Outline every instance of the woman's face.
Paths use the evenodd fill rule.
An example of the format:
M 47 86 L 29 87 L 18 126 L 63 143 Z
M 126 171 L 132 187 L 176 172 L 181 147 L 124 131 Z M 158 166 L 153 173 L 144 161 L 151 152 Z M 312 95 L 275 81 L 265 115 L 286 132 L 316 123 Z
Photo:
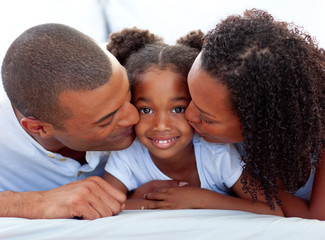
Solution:
M 238 117 L 231 108 L 230 98 L 230 94 L 226 86 L 212 77 L 205 71 L 201 67 L 201 53 L 195 61 L 188 75 L 188 85 L 192 100 L 186 110 L 185 115 L 196 132 L 206 140 L 210 142 L 223 143 L 236 143 L 242 141 L 242 134 L 240 121 Z

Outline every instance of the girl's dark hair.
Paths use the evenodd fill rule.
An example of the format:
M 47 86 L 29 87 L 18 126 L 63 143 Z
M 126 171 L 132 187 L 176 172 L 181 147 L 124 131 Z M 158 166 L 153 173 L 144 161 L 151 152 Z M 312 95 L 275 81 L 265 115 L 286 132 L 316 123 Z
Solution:
M 274 208 L 274 199 L 279 204 L 281 204 L 277 197 L 278 185 L 278 180 L 282 181 L 284 187 L 289 193 L 294 193 L 304 185 L 309 176 L 311 169 L 319 163 L 324 146 L 324 122 L 325 64 L 324 49 L 319 49 L 312 38 L 295 25 L 277 21 L 267 12 L 254 9 L 245 12 L 244 16 L 229 16 L 206 35 L 202 52 L 202 68 L 211 76 L 225 84 L 230 92 L 233 110 L 240 118 L 243 136 L 244 155 L 242 159 L 245 163 L 242 181 L 245 190 L 249 192 L 256 201 L 256 191 L 264 193 L 268 204 Z
M 186 78 L 191 67 L 202 46 L 202 40 L 204 35 L 202 31 L 193 31 L 178 40 L 176 45 L 168 45 L 163 42 L 163 39 L 151 33 L 147 30 L 143 30 L 135 28 L 127 28 L 119 32 L 111 33 L 107 48 L 120 62 L 127 70 L 131 88 L 142 74 L 152 67 L 163 69 L 169 68 L 173 71 L 181 74 Z

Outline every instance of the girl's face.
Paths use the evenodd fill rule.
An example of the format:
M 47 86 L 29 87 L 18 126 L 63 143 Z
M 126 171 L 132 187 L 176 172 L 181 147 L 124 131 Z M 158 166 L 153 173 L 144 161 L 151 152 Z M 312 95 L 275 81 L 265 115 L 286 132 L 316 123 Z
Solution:
M 133 96 L 133 103 L 139 111 L 140 119 L 138 123 L 135 127 L 136 134 L 139 139 L 148 149 L 151 155 L 161 159 L 173 157 L 190 144 L 192 140 L 194 131 L 185 117 L 185 111 L 190 101 L 190 95 L 187 87 L 186 80 L 183 76 L 168 69 L 162 70 L 153 68 L 143 74 L 138 82 L 134 87 Z
M 225 84 L 219 83 L 200 67 L 201 65 L 200 54 L 195 61 L 189 73 L 188 80 L 188 84 L 192 99 L 186 111 L 186 117 L 196 132 L 206 140 L 210 142 L 223 143 L 236 143 L 242 141 L 242 134 L 240 121 L 238 117 L 234 112 L 231 107 L 230 99 L 229 98 L 230 94 Z

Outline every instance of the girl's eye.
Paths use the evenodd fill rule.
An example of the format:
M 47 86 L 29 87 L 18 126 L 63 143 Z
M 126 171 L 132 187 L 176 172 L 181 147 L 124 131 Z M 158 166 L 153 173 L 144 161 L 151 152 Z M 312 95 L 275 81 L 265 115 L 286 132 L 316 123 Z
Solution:
M 152 113 L 152 110 L 149 108 L 141 108 L 139 111 L 139 112 L 144 114 L 148 114 Z
M 174 113 L 180 113 L 184 112 L 186 108 L 184 107 L 182 107 L 178 106 L 180 107 L 176 107 L 171 111 Z

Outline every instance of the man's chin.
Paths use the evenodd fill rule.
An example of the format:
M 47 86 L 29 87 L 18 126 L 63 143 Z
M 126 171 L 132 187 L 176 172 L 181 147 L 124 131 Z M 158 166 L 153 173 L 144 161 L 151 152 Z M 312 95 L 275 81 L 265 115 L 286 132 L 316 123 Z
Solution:
M 133 142 L 135 138 L 135 134 L 133 133 L 129 135 L 124 137 L 123 139 L 116 140 L 116 142 L 113 142 L 110 146 L 106 146 L 105 149 L 101 149 L 101 151 L 114 151 L 123 150 L 129 147 Z
M 134 133 L 131 134 L 126 137 L 125 138 L 124 140 L 120 142 L 121 144 L 117 147 L 120 148 L 115 150 L 122 150 L 128 148 L 130 145 L 131 147 L 131 145 L 135 139 L 135 137 L 136 137 Z

